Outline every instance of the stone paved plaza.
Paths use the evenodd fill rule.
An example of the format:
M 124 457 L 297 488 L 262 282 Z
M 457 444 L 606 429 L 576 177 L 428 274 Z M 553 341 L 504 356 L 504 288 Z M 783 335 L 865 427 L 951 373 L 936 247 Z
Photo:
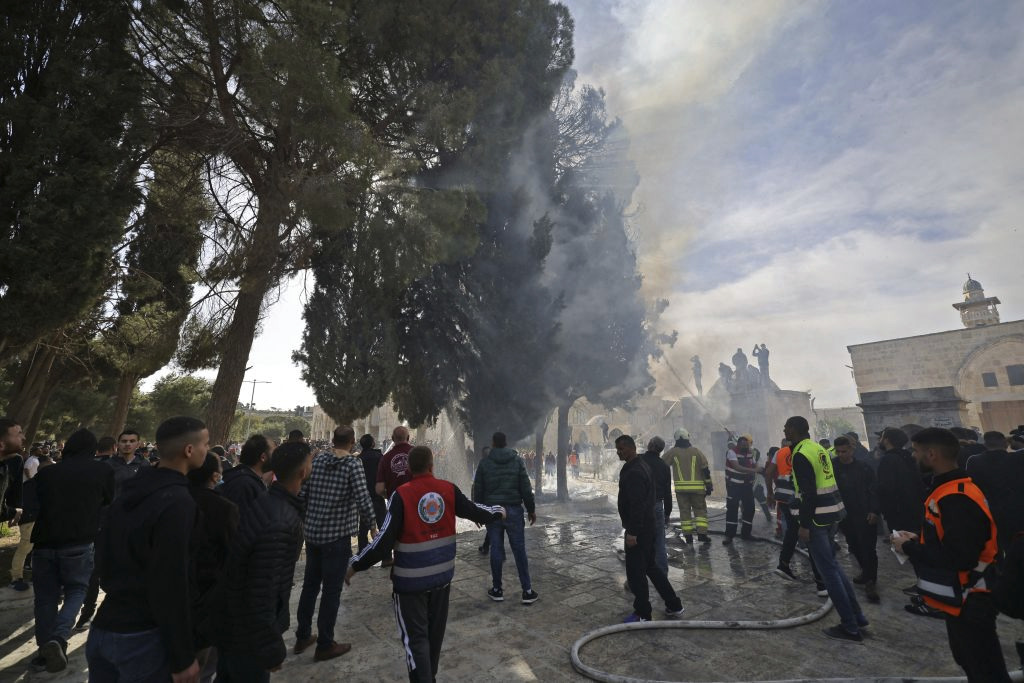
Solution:
M 537 525 L 526 532 L 533 585 L 541 597 L 535 605 L 521 606 L 512 555 L 505 567 L 506 602 L 494 603 L 484 595 L 489 585 L 488 559 L 476 552 L 483 533 L 472 529 L 459 534 L 459 552 L 439 681 L 584 681 L 571 667 L 569 653 L 575 640 L 590 630 L 621 621 L 631 610 L 631 597 L 622 588 L 626 573 L 616 551 L 619 528 L 613 505 L 614 483 L 588 483 L 576 492 L 589 500 L 568 505 L 542 504 Z M 946 646 L 943 622 L 905 613 L 900 588 L 914 581 L 909 567 L 900 567 L 886 545 L 879 544 L 882 604 L 863 607 L 872 624 L 863 645 L 825 639 L 820 629 L 837 622 L 833 612 L 818 623 L 783 631 L 715 631 L 669 630 L 610 635 L 585 647 L 581 655 L 588 664 L 617 674 L 668 681 L 741 681 L 824 677 L 873 677 L 887 675 L 959 675 Z M 712 547 L 690 550 L 670 541 L 670 579 L 682 595 L 687 619 L 717 620 L 789 617 L 813 611 L 821 604 L 811 585 L 788 582 L 773 574 L 778 547 L 766 543 L 738 541 L 727 549 L 717 536 Z M 407 681 L 390 598 L 390 584 L 385 569 L 375 568 L 357 575 L 343 593 L 336 638 L 353 644 L 352 652 L 332 662 L 314 663 L 311 650 L 299 657 L 290 655 L 274 681 Z M 0 589 L 0 681 L 86 681 L 83 632 L 72 637 L 68 670 L 60 675 L 27 673 L 27 662 L 33 654 L 31 592 L 21 593 Z M 1013 660 L 1013 639 L 1024 639 L 1024 624 L 1000 617 L 999 630 L 1009 662 Z M 713 528 L 723 528 L 720 500 L 711 515 Z M 767 535 L 769 529 L 759 510 L 754 533 Z M 810 576 L 806 563 L 798 559 L 793 564 L 801 576 Z M 852 572 L 852 560 L 843 552 L 843 564 Z M 293 631 L 285 636 L 289 649 L 295 640 Z M 664 606 L 654 599 L 656 616 Z M 0 559 L 9 566 L 9 549 Z M 293 621 L 298 587 L 293 592 Z

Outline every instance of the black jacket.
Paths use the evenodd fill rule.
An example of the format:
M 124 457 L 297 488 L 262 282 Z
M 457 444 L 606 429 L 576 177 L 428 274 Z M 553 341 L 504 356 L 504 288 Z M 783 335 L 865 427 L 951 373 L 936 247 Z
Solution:
M 845 521 L 855 521 L 859 524 L 866 523 L 866 518 L 869 513 L 879 514 L 876 479 L 874 471 L 866 462 L 854 460 L 847 464 L 842 463 L 840 459 L 836 458 L 832 462 L 838 488 L 847 514 Z
M 885 453 L 880 460 L 877 471 L 877 485 L 879 506 L 890 531 L 902 530 L 918 533 L 923 522 L 923 504 L 925 496 L 925 487 L 918 467 L 911 454 L 903 449 L 893 449 Z
M 926 566 L 938 569 L 951 569 L 957 571 L 967 571 L 975 568 L 986 543 L 990 537 L 989 520 L 980 507 L 966 495 L 952 494 L 943 497 L 938 504 L 938 513 L 942 520 L 944 536 L 940 543 L 934 532 L 925 534 L 925 543 L 921 544 L 917 540 L 904 544 L 904 551 L 915 567 Z M 933 489 L 951 480 L 967 477 L 966 472 L 958 468 L 943 475 L 934 476 Z
M 658 453 L 647 451 L 641 456 L 648 467 L 654 482 L 656 499 L 663 502 L 666 522 L 670 516 L 673 508 L 673 481 L 671 468 L 663 461 Z
M 125 482 L 133 477 L 140 471 L 144 469 L 149 469 L 151 465 L 148 460 L 140 456 L 133 456 L 132 462 L 126 462 L 119 454 L 115 454 L 108 459 L 105 464 L 112 468 L 114 473 L 115 487 L 115 496 L 119 495 Z
M 195 570 L 197 608 L 201 611 L 204 607 L 206 598 L 222 575 L 227 557 L 228 549 L 239 524 L 239 512 L 236 505 L 219 494 L 216 490 L 201 486 L 190 486 L 188 490 L 197 504 L 200 514 L 198 537 L 193 543 L 197 550 Z
M 12 504 L 8 504 L 7 495 L 10 488 L 10 483 L 13 478 L 8 461 L 0 461 L 0 522 L 8 522 L 12 520 L 16 514 L 17 505 Z
M 1004 451 L 987 451 L 968 459 L 966 472 L 984 494 L 989 504 L 998 532 L 1000 547 L 1004 551 L 1008 549 L 1011 541 L 1017 533 L 1024 531 L 1024 453 L 1012 453 Z
M 101 510 L 112 502 L 114 495 L 114 473 L 108 466 L 94 461 L 90 455 L 65 456 L 58 464 L 39 469 L 35 479 L 39 513 L 32 534 L 32 541 L 37 547 L 48 548 L 86 544 L 94 542 L 100 530 Z
M 178 672 L 188 667 L 195 658 L 193 626 L 194 539 L 199 538 L 197 505 L 190 494 L 186 476 L 171 469 L 146 467 L 125 482 L 118 497 L 108 510 L 106 523 L 97 543 L 97 561 L 101 585 L 106 594 L 94 620 L 96 627 L 117 633 L 135 633 L 159 627 L 171 672 Z
M 383 497 L 377 495 L 375 488 L 377 472 L 382 453 L 379 449 L 364 449 L 358 456 L 362 463 L 367 484 L 367 488 L 372 500 L 377 501 L 383 501 Z
M 282 664 L 287 654 L 282 635 L 289 628 L 289 604 L 295 566 L 303 542 L 302 501 L 276 482 L 271 487 L 268 494 L 257 498 L 243 517 L 229 552 L 223 582 L 219 588 L 218 607 L 213 616 L 210 634 L 214 643 L 225 652 L 247 655 L 262 668 L 270 669 Z
M 627 534 L 639 537 L 652 535 L 654 528 L 653 510 L 655 499 L 655 487 L 648 467 L 640 456 L 622 466 L 620 473 L 617 506 L 622 525 Z
M 220 493 L 228 500 L 234 503 L 238 509 L 241 517 L 246 516 L 248 506 L 257 498 L 267 490 L 262 478 L 249 467 L 241 465 L 224 474 L 224 482 L 220 488 Z

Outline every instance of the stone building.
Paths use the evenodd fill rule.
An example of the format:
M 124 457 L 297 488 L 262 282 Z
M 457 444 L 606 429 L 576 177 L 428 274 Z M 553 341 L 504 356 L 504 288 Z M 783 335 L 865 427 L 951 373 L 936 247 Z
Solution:
M 874 433 L 885 427 L 909 424 L 946 427 L 967 426 L 982 431 L 993 430 L 1006 431 L 1024 422 L 1024 321 L 999 323 L 997 297 L 986 297 L 980 283 L 969 277 L 963 288 L 964 301 L 953 305 L 960 313 L 964 328 L 955 330 L 849 346 L 854 375 L 866 426 L 873 443 Z

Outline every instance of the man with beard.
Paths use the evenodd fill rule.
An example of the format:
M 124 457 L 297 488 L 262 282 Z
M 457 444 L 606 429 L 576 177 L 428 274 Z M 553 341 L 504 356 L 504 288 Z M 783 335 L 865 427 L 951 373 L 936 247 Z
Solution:
M 226 499 L 234 503 L 238 508 L 240 517 L 244 518 L 248 506 L 258 497 L 266 492 L 267 488 L 263 478 L 269 467 L 271 448 L 267 439 L 262 435 L 257 434 L 250 437 L 243 446 L 240 454 L 239 465 L 225 474 L 220 492 Z
M 926 605 L 944 613 L 949 644 L 954 659 L 967 675 L 968 681 L 1010 682 L 996 628 L 997 611 L 990 592 L 998 549 L 996 526 L 983 493 L 957 464 L 960 448 L 959 440 L 950 430 L 929 427 L 913 436 L 913 456 L 921 470 L 932 474 L 932 487 L 923 506 L 925 520 L 919 535 L 902 530 L 893 541 L 894 548 L 910 559 L 918 575 L 918 589 Z
M 853 447 L 847 436 L 840 436 L 834 441 L 837 457 L 833 462 L 837 484 L 847 513 L 847 517 L 838 524 L 847 540 L 851 554 L 855 556 L 861 568 L 861 574 L 851 580 L 855 584 L 863 584 L 868 600 L 874 604 L 880 601 L 876 586 L 878 563 L 876 548 L 878 513 L 877 488 L 873 471 L 866 463 L 855 460 Z

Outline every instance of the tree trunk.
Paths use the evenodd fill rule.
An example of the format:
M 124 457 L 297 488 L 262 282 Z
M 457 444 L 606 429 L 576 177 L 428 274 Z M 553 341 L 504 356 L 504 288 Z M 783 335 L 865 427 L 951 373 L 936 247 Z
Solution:
M 558 406 L 557 427 L 557 498 L 559 502 L 567 502 L 569 499 L 567 487 L 566 467 L 570 437 L 568 421 L 569 413 L 572 403 Z
M 29 358 L 25 361 L 26 365 L 19 374 L 15 393 L 8 406 L 8 415 L 23 426 L 28 425 L 37 406 L 45 391 L 48 377 L 52 369 L 57 354 L 53 345 L 38 344 Z
M 28 421 L 28 424 L 24 426 L 24 431 L 26 443 L 30 444 L 35 440 L 34 438 L 48 403 L 52 394 L 57 387 L 57 383 L 50 383 L 46 386 L 38 400 Z M 59 439 L 62 435 L 54 435 Z
M 414 444 L 418 445 L 425 445 L 427 429 L 426 425 L 421 425 L 416 428 Z
M 534 469 L 535 493 L 538 498 L 542 493 L 543 488 L 542 475 L 543 471 L 544 449 L 544 437 L 547 425 L 547 420 L 538 429 L 535 434 L 535 455 L 533 463 Z
M 211 443 L 226 443 L 239 398 L 249 356 L 260 320 L 264 299 L 274 283 L 277 258 L 279 229 L 281 212 L 267 205 L 274 199 L 260 196 L 260 214 L 251 244 L 246 253 L 246 271 L 241 279 L 232 321 L 223 340 L 221 362 L 212 390 L 212 396 L 206 418 Z
M 130 406 L 132 395 L 139 379 L 134 373 L 124 372 L 121 376 L 118 387 L 115 409 L 114 410 L 106 433 L 111 436 L 117 437 L 125 427 Z

